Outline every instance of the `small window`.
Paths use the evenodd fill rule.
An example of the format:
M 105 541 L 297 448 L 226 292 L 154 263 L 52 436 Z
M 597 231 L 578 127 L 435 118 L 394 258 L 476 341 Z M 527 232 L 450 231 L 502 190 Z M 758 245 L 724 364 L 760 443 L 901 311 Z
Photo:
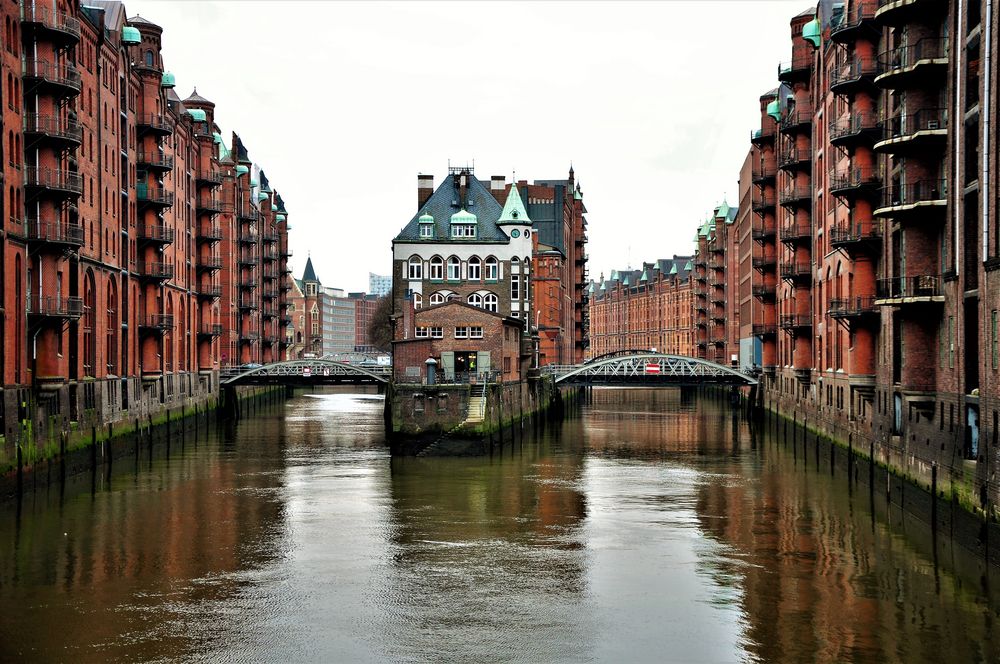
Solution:
M 431 338 L 439 339 L 443 338 L 443 328 L 435 326 L 430 328 L 430 334 Z
M 413 305 L 415 309 L 420 309 L 422 305 L 422 295 L 418 293 L 413 293 Z
M 453 238 L 476 238 L 476 226 L 471 224 L 455 224 L 451 226 L 451 234 Z
M 433 306 L 438 305 L 444 303 L 446 299 L 444 295 L 440 292 L 436 292 L 431 295 L 430 300 L 430 305 Z
M 481 261 L 478 256 L 474 256 L 469 259 L 467 266 L 467 277 L 469 281 L 481 281 Z
M 481 308 L 483 305 L 483 299 L 481 295 L 477 293 L 473 293 L 467 297 L 467 303 L 472 306 L 479 307 Z
M 408 269 L 408 278 L 412 280 L 417 280 L 422 279 L 422 262 L 419 256 L 413 256 L 409 258 Z
M 429 277 L 432 280 L 443 280 L 444 262 L 442 258 L 438 256 L 435 256 L 430 260 L 429 267 L 430 272 Z
M 454 338 L 459 339 L 465 339 L 469 337 L 469 328 L 463 326 L 455 327 Z
M 498 312 L 498 299 L 495 294 L 489 293 L 483 297 L 483 306 L 487 311 L 494 312 Z
M 458 281 L 461 277 L 461 264 L 458 258 L 454 256 L 448 258 L 447 269 L 448 280 L 453 281 Z
M 475 339 L 479 339 L 483 338 L 483 327 L 479 326 L 468 327 L 469 333 L 469 338 Z
M 494 281 L 498 280 L 498 262 L 496 258 L 490 255 L 485 262 L 485 279 L 489 281 Z
M 433 225 L 429 224 L 421 224 L 419 230 L 419 236 L 422 238 L 433 238 Z
M 510 278 L 510 289 L 511 297 L 512 301 L 518 301 L 521 299 L 520 284 L 520 277 L 516 274 L 512 274 Z
M 415 329 L 415 338 L 427 338 L 429 335 L 429 328 L 425 326 L 417 326 Z

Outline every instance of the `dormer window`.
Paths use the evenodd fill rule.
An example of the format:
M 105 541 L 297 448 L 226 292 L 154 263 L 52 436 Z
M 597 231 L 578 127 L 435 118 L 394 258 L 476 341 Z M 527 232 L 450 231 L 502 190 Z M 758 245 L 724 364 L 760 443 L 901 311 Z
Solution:
M 453 224 L 451 227 L 452 238 L 476 238 L 476 225 L 472 224 Z
M 422 238 L 433 238 L 433 225 L 429 224 L 421 224 L 419 228 L 419 236 Z

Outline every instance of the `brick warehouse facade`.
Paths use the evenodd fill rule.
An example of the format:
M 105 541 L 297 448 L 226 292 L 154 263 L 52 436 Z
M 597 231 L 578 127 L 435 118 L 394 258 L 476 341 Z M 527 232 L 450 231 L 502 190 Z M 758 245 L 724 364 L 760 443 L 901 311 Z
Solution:
M 661 259 L 651 263 L 644 263 L 641 270 L 612 271 L 609 279 L 591 283 L 589 287 L 590 331 L 589 357 L 594 358 L 611 353 L 629 350 L 653 350 L 663 353 L 696 356 L 694 313 L 695 309 L 692 284 L 693 268 L 692 257 L 675 255 L 672 259 Z
M 270 361 L 282 357 L 285 291 L 278 280 L 287 268 L 287 215 L 280 197 L 254 168 L 236 135 L 228 147 L 214 122 L 214 104 L 195 93 L 183 101 L 174 93 L 174 76 L 164 69 L 160 54 L 161 28 L 141 18 L 127 19 L 122 3 L 96 0 L 87 4 L 0 2 L 5 31 L 0 56 L 2 183 L 4 323 L 2 365 L 3 391 L 1 465 L 9 470 L 18 460 L 28 466 L 64 434 L 129 420 L 154 418 L 166 408 L 182 408 L 211 399 L 217 390 L 219 365 Z
M 826 2 L 791 19 L 791 60 L 778 67 L 778 87 L 760 97 L 761 127 L 752 133 L 748 167 L 741 172 L 741 198 L 750 202 L 750 220 L 736 223 L 742 235 L 749 223 L 753 246 L 747 271 L 744 251 L 727 261 L 727 268 L 749 284 L 754 298 L 746 302 L 743 286 L 730 294 L 732 308 L 740 308 L 744 365 L 761 369 L 767 399 L 785 413 L 796 412 L 840 439 L 874 440 L 876 458 L 928 486 L 936 472 L 939 489 L 953 489 L 968 506 L 996 513 L 1000 494 L 997 472 L 1000 428 L 1000 228 L 997 217 L 997 12 L 991 1 L 935 2 L 928 0 L 850 0 L 842 6 Z

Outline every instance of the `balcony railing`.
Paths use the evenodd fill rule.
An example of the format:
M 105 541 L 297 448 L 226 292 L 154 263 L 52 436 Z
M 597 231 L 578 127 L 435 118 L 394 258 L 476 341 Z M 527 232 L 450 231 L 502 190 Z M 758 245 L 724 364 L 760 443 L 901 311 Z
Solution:
M 29 315 L 47 318 L 70 319 L 79 319 L 83 313 L 83 301 L 81 297 L 40 296 L 32 294 L 27 299 L 27 311 Z
M 779 321 L 779 326 L 783 329 L 792 330 L 811 327 L 813 323 L 811 314 L 781 314 Z
M 69 223 L 64 223 L 60 221 L 45 221 L 35 218 L 27 218 L 24 223 L 25 237 L 31 242 L 41 242 L 78 247 L 84 245 L 84 228 L 81 224 Z
M 877 284 L 876 296 L 878 300 L 901 300 L 911 298 L 922 300 L 927 300 L 931 298 L 940 298 L 944 295 L 941 290 L 941 279 L 935 275 L 922 275 L 918 276 L 878 279 Z
M 175 236 L 175 229 L 165 225 L 141 224 L 138 235 L 140 240 L 145 241 L 165 244 L 174 242 Z
M 264 288 L 262 291 L 263 298 L 268 299 L 276 299 L 278 296 L 278 290 L 274 288 Z
M 829 234 L 831 246 L 835 248 L 848 248 L 860 244 L 877 243 L 881 241 L 882 233 L 881 223 L 875 221 L 864 223 L 857 223 L 853 225 L 842 225 L 831 228 Z
M 771 225 L 755 224 L 752 228 L 752 239 L 756 241 L 764 241 L 775 237 L 776 233 L 775 227 Z
M 889 152 L 896 152 L 903 147 L 917 147 L 918 140 L 921 144 L 932 142 L 943 143 L 947 136 L 948 118 L 947 109 L 939 108 L 920 109 L 916 113 L 898 115 L 885 120 L 882 141 L 875 148 Z
M 81 24 L 78 19 L 64 12 L 55 11 L 43 3 L 22 0 L 20 10 L 21 19 L 24 24 L 41 27 L 61 37 L 69 43 L 77 43 L 80 37 Z
M 875 113 L 851 113 L 831 121 L 829 127 L 829 138 L 832 145 L 847 145 L 866 141 L 870 144 L 875 142 L 880 137 L 883 125 L 881 119 Z
M 775 131 L 773 126 L 767 126 L 760 129 L 752 130 L 751 133 L 751 144 L 758 145 L 771 142 L 775 139 Z
M 879 57 L 879 75 L 875 81 L 886 87 L 892 87 L 901 82 L 904 77 L 930 85 L 937 83 L 931 75 L 934 71 L 943 74 L 947 71 L 948 55 L 948 40 L 944 38 L 924 38 L 914 44 L 895 48 L 884 52 Z
M 206 338 L 218 337 L 222 335 L 223 327 L 221 324 L 212 324 L 210 325 L 202 325 L 198 331 L 198 336 Z
M 199 229 L 198 238 L 202 240 L 217 241 L 222 239 L 222 229 L 220 224 L 204 224 Z
M 54 64 L 45 60 L 26 58 L 23 65 L 23 74 L 25 78 L 37 80 L 52 87 L 58 88 L 60 92 L 71 94 L 79 93 L 82 85 L 80 73 L 74 66 L 64 63 Z
M 755 162 L 752 166 L 752 180 L 754 184 L 764 184 L 774 179 L 776 175 L 776 170 L 774 166 L 769 164 L 763 164 Z
M 835 298 L 830 300 L 828 314 L 831 318 L 838 319 L 851 319 L 874 315 L 877 311 L 874 296 L 856 296 L 847 298 Z
M 139 321 L 139 328 L 162 333 L 172 329 L 174 326 L 174 316 L 171 314 L 162 314 L 157 313 L 153 314 L 140 314 Z
M 811 109 L 795 109 L 787 112 L 781 117 L 780 127 L 782 133 L 793 133 L 801 130 L 805 130 L 812 126 L 813 112 Z
M 266 232 L 262 234 L 262 238 L 263 242 L 268 243 L 276 243 L 279 239 L 279 234 L 271 232 Z
M 174 201 L 174 196 L 173 192 L 158 188 L 149 187 L 146 183 L 139 183 L 136 185 L 137 193 L 137 199 L 140 204 L 161 207 L 168 207 L 173 205 Z
M 793 58 L 792 60 L 780 63 L 778 67 L 778 81 L 791 82 L 807 79 L 810 74 L 813 62 L 813 56 L 811 55 L 803 55 Z
M 30 134 L 35 134 L 79 145 L 82 141 L 82 127 L 77 121 L 61 118 L 54 116 L 35 113 L 25 113 L 23 122 L 24 132 Z
M 257 264 L 259 258 L 256 253 L 242 252 L 238 256 L 237 262 L 241 266 L 252 266 Z
M 258 219 L 259 213 L 257 209 L 250 206 L 241 206 L 238 210 L 238 217 L 240 221 L 255 221 Z
M 260 337 L 259 333 L 253 332 L 240 332 L 239 343 L 252 343 L 258 340 Z
M 755 323 L 752 326 L 752 334 L 755 336 L 772 336 L 776 334 L 777 330 L 777 326 L 773 324 Z
M 196 205 L 196 209 L 199 214 L 204 213 L 218 213 L 224 210 L 225 205 L 223 200 L 214 198 L 200 198 Z
M 168 116 L 150 113 L 136 114 L 136 123 L 138 131 L 141 134 L 149 132 L 164 135 L 170 135 L 173 131 L 173 127 Z
M 783 279 L 796 280 L 805 280 L 811 278 L 812 274 L 812 267 L 810 263 L 806 262 L 787 262 L 780 265 L 780 274 Z
M 763 270 L 772 267 L 776 264 L 776 257 L 772 255 L 766 255 L 762 256 L 754 256 L 752 259 L 752 265 L 754 269 Z
M 762 212 L 775 206 L 775 202 L 774 195 L 770 193 L 760 192 L 754 192 L 752 195 L 752 203 L 751 207 L 754 212 Z
M 222 183 L 223 177 L 222 172 L 214 169 L 200 169 L 197 173 L 196 181 L 200 184 L 217 185 Z
M 140 261 L 137 266 L 139 275 L 145 278 L 159 280 L 171 279 L 174 274 L 174 266 L 172 263 L 160 262 L 152 262 Z
M 811 163 L 812 157 L 811 149 L 805 148 L 790 148 L 782 151 L 779 158 L 779 167 L 783 170 L 793 170 L 798 168 L 807 166 Z
M 83 179 L 79 173 L 64 170 L 26 166 L 24 170 L 24 186 L 44 189 L 55 194 L 81 194 L 83 190 Z
M 779 200 L 780 204 L 785 207 L 792 207 L 811 203 L 812 197 L 812 189 L 810 185 L 798 185 L 783 190 L 780 195 Z
M 807 224 L 790 224 L 782 227 L 781 232 L 781 239 L 783 243 L 799 243 L 811 241 L 813 232 L 811 225 Z
M 254 299 L 250 298 L 241 298 L 238 304 L 239 308 L 245 310 L 255 310 L 259 309 L 260 305 L 258 301 Z
M 762 285 L 756 285 L 752 287 L 752 294 L 759 299 L 766 300 L 773 300 L 776 295 L 776 289 L 774 286 Z
M 837 66 L 832 70 L 830 78 L 830 89 L 836 93 L 847 93 L 862 85 L 870 85 L 879 71 L 879 64 L 877 59 L 873 57 L 857 57 Z
M 830 173 L 829 186 L 831 194 L 838 196 L 852 196 L 858 194 L 861 190 L 875 191 L 880 188 L 882 181 L 882 176 L 879 170 L 872 168 L 851 168 L 844 171 Z
M 238 238 L 238 242 L 246 244 L 257 244 L 259 237 L 256 231 L 251 230 L 251 231 L 240 232 Z
M 881 205 L 873 214 L 880 215 L 897 215 L 903 212 L 925 207 L 944 207 L 947 202 L 947 180 L 943 179 L 935 180 L 920 180 L 909 182 L 895 182 L 883 188 Z
M 206 299 L 212 299 L 221 297 L 222 291 L 222 285 L 213 283 L 212 284 L 200 285 L 197 291 L 199 296 Z
M 168 171 L 173 169 L 174 165 L 174 157 L 159 151 L 151 152 L 141 151 L 137 153 L 137 161 L 139 165 L 149 170 Z
M 223 264 L 222 258 L 220 254 L 210 254 L 206 255 L 199 255 L 197 261 L 197 269 L 204 271 L 212 271 L 221 269 Z
M 277 309 L 272 306 L 262 306 L 261 312 L 262 318 L 267 319 L 273 319 L 277 317 Z
M 831 39 L 836 42 L 849 43 L 854 39 L 859 30 L 866 29 L 870 30 L 873 38 L 878 38 L 877 28 L 874 27 L 874 18 L 879 3 L 875 0 L 852 0 L 845 8 L 840 21 L 831 26 Z

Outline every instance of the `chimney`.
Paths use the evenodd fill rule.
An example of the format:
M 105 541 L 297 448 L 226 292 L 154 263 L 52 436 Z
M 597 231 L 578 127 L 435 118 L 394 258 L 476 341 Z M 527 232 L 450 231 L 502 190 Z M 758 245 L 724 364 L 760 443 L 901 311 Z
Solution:
M 490 187 L 491 191 L 496 198 L 498 192 L 502 192 L 505 187 L 505 176 L 501 175 L 495 175 L 491 177 L 491 183 Z
M 428 175 L 418 174 L 417 179 L 418 209 L 422 208 L 433 193 L 434 181 L 433 175 Z

